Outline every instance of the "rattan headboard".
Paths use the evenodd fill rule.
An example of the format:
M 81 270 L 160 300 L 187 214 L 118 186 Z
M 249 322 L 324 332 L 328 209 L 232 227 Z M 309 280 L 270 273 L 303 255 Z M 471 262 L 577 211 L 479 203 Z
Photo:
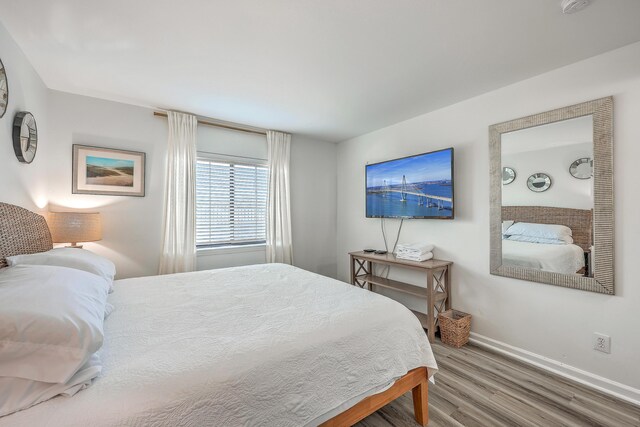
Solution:
M 518 222 L 523 222 L 547 224 L 558 224 L 568 226 L 572 231 L 574 243 L 587 251 L 592 244 L 592 210 L 537 206 L 502 206 L 502 220 L 512 220 Z
M 43 252 L 52 249 L 53 246 L 50 231 L 44 217 L 28 210 L 17 206 L 0 202 L 0 268 L 8 266 L 5 257 L 16 255 Z

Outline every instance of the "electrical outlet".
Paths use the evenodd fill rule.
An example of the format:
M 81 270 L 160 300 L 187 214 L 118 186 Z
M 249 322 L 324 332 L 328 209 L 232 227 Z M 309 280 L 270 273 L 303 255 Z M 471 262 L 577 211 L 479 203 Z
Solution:
M 611 341 L 610 336 L 598 333 L 594 333 L 594 347 L 593 345 L 594 350 L 600 351 L 608 354 L 612 351 L 610 349 Z

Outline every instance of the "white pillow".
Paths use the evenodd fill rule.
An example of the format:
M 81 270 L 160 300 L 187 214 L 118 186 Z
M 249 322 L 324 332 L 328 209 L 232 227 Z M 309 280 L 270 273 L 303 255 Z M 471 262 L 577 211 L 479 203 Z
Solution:
M 506 221 L 502 221 L 502 232 L 503 236 L 505 236 L 507 231 L 514 223 L 514 221 L 510 220 L 504 220 Z
M 114 263 L 105 258 L 87 250 L 74 248 L 55 248 L 45 252 L 30 254 L 12 256 L 6 258 L 9 266 L 26 265 L 46 265 L 66 267 L 86 271 L 97 275 L 104 278 L 109 281 L 111 288 L 116 272 Z
M 88 362 L 77 371 L 67 383 L 49 383 L 10 377 L 0 377 L 0 410 L 0 417 L 7 415 L 20 410 L 26 409 L 36 404 L 52 398 L 58 395 L 62 395 L 69 398 L 78 392 L 91 385 L 93 379 L 99 375 L 102 369 L 101 361 L 97 354 L 93 354 Z
M 564 225 L 550 224 L 526 223 L 524 222 L 517 222 L 508 228 L 508 234 L 511 236 L 517 235 L 522 236 L 536 237 L 545 239 L 558 240 L 564 241 L 566 243 L 573 243 L 572 232 L 570 228 Z
M 505 237 L 506 240 L 515 241 L 535 243 L 551 244 L 558 245 L 564 245 L 568 244 L 573 243 L 573 239 L 570 237 L 565 237 L 565 240 L 553 239 L 548 239 L 539 237 L 518 235 L 510 235 Z
M 109 283 L 97 275 L 69 268 L 53 266 L 26 265 L 0 269 L 0 377 L 14 377 L 52 383 L 66 383 L 89 359 L 102 345 L 104 337 L 103 326 Z

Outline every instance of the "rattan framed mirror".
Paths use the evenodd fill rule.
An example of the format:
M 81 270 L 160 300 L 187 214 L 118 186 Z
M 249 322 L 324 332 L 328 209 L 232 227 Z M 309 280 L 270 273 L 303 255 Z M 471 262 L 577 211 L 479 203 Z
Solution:
M 613 97 L 606 97 L 489 126 L 490 171 L 490 272 L 495 275 L 606 294 L 614 295 L 614 224 L 613 177 Z M 573 179 L 569 173 L 559 172 L 554 178 L 558 183 L 545 192 L 524 194 L 522 188 L 513 185 L 503 186 L 503 168 L 508 162 L 526 174 L 526 168 L 542 167 L 534 162 L 538 155 L 546 169 L 552 169 L 556 158 L 565 170 L 567 162 L 562 158 L 580 150 L 593 156 L 593 177 L 585 181 Z M 521 156 L 527 163 L 516 165 L 518 152 L 526 154 Z M 566 177 L 568 185 L 564 188 L 562 182 Z M 557 264 L 566 258 L 566 264 Z

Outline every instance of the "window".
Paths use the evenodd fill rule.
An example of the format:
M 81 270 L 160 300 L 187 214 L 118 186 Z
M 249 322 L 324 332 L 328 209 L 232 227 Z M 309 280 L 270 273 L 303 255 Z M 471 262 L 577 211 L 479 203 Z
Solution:
M 196 168 L 196 247 L 209 247 L 266 243 L 266 223 L 268 180 L 268 168 L 264 166 L 198 158 Z

